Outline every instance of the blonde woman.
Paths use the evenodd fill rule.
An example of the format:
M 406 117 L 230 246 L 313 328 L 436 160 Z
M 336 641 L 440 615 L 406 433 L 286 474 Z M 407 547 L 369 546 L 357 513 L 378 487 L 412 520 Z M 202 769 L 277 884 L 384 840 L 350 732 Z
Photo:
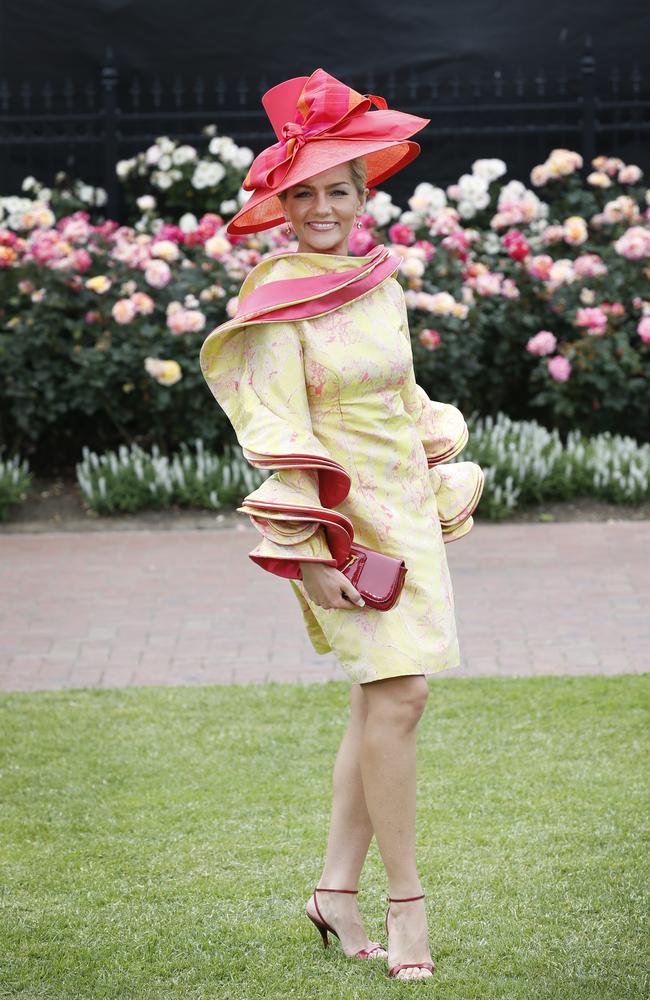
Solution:
M 257 156 L 243 185 L 254 193 L 226 227 L 230 236 L 260 231 L 284 223 L 295 233 L 297 249 L 267 257 L 254 268 L 241 287 L 236 315 L 207 335 L 199 359 L 207 383 L 233 425 L 247 460 L 256 467 L 275 471 L 239 506 L 263 536 L 249 558 L 266 570 L 291 582 L 312 644 L 320 654 L 333 651 L 351 681 L 350 718 L 334 764 L 332 810 L 324 865 L 319 882 L 306 904 L 306 913 L 328 944 L 328 931 L 336 935 L 347 957 L 388 959 L 389 976 L 401 979 L 430 979 L 435 968 L 429 945 L 424 891 L 416 863 L 416 730 L 428 698 L 427 675 L 460 665 L 453 596 L 444 545 L 470 531 L 483 486 L 482 470 L 472 462 L 443 463 L 459 454 L 467 442 L 467 426 L 458 408 L 431 400 L 415 381 L 406 308 L 402 289 L 395 276 L 401 258 L 383 246 L 357 259 L 348 255 L 348 241 L 371 188 L 413 160 L 420 147 L 407 138 L 429 121 L 388 109 L 382 97 L 358 94 L 320 68 L 309 76 L 291 79 L 269 90 L 262 99 L 279 141 Z M 399 602 L 387 612 L 369 607 L 343 572 L 352 541 L 405 561 L 408 573 Z M 368 937 L 357 903 L 359 877 L 374 833 L 387 876 L 386 948 Z

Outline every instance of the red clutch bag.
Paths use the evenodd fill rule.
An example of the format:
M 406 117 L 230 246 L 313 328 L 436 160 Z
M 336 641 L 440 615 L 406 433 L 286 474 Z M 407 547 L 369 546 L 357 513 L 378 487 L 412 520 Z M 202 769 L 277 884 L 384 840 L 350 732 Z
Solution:
M 347 562 L 340 570 L 348 579 L 361 595 L 367 605 L 378 610 L 388 610 L 396 605 L 399 601 L 407 570 L 404 561 L 381 553 L 353 542 L 350 551 L 350 555 Z

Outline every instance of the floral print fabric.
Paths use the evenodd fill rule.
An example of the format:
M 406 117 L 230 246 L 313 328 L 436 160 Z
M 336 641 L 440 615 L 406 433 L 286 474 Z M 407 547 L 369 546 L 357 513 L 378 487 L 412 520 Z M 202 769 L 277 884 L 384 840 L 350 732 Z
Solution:
M 467 442 L 467 427 L 458 408 L 431 400 L 416 383 L 403 289 L 391 276 L 369 292 L 343 306 L 319 316 L 292 322 L 254 323 L 242 328 L 223 347 L 219 365 L 209 366 L 207 340 L 201 356 L 205 375 L 236 429 L 240 442 L 254 452 L 273 454 L 322 454 L 341 464 L 350 477 L 350 490 L 334 510 L 353 523 L 354 541 L 405 560 L 408 571 L 399 604 L 384 613 L 370 608 L 324 609 L 312 603 L 300 578 L 290 580 L 314 648 L 320 653 L 333 652 L 352 681 L 367 682 L 399 675 L 436 672 L 460 665 L 452 588 L 444 544 L 469 532 L 483 486 L 483 473 L 474 462 L 441 463 L 456 456 Z M 311 559 L 336 565 L 322 524 L 274 510 L 273 503 L 320 508 L 323 499 L 316 468 L 280 468 L 242 502 L 239 510 L 250 515 L 262 538 L 250 558 Z M 251 285 L 358 265 L 359 259 L 335 255 L 298 253 L 264 261 Z M 252 502 L 262 497 L 272 504 L 262 515 Z M 244 384 L 246 401 L 239 399 Z

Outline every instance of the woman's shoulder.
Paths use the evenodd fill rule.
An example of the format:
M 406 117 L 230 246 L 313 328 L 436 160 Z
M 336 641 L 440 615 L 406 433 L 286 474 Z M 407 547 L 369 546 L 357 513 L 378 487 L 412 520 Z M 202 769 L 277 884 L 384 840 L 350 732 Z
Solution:
M 240 299 L 244 297 L 257 288 L 270 282 L 295 277 L 295 262 L 291 260 L 291 254 L 284 253 L 271 255 L 259 261 L 246 277 L 240 289 Z

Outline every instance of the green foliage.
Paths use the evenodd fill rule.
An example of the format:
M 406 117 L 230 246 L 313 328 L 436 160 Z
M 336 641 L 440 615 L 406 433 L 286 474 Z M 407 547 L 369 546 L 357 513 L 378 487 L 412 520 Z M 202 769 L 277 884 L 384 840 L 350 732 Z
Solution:
M 216 287 L 220 295 L 200 304 L 209 329 L 223 322 L 225 297 L 235 293 L 237 283 L 218 261 L 207 261 L 203 252 L 187 247 L 188 267 L 179 269 L 173 282 L 163 289 L 149 289 L 155 310 L 124 325 L 114 319 L 112 308 L 128 289 L 133 270 L 118 261 L 111 262 L 111 289 L 102 296 L 86 287 L 84 282 L 71 282 L 64 272 L 25 263 L 20 277 L 48 294 L 35 301 L 17 290 L 14 271 L 0 270 L 0 302 L 4 299 L 7 321 L 0 329 L 0 426 L 13 451 L 28 453 L 39 470 L 73 465 L 84 445 L 101 450 L 125 442 L 146 447 L 156 442 L 164 449 L 179 447 L 182 441 L 201 436 L 213 448 L 232 439 L 230 424 L 213 399 L 200 370 L 198 355 L 206 332 L 175 334 L 167 326 L 167 306 Z M 173 388 L 156 381 L 146 370 L 143 362 L 148 355 L 177 361 L 183 377 Z M 103 253 L 109 252 L 107 242 L 97 237 Z M 102 275 L 101 258 L 92 272 Z
M 485 486 L 476 516 L 500 520 L 516 508 L 546 501 L 565 500 L 579 496 L 594 496 L 617 503 L 636 504 L 650 496 L 650 444 L 640 445 L 632 439 L 605 433 L 590 439 L 573 430 L 564 445 L 557 430 L 550 432 L 534 421 L 516 422 L 500 412 L 496 417 L 469 417 L 470 440 L 456 461 L 475 461 L 485 473 Z M 168 507 L 174 502 L 185 506 L 212 509 L 238 504 L 246 493 L 254 490 L 268 475 L 248 465 L 238 446 L 229 446 L 220 457 L 205 452 L 201 439 L 196 440 L 194 454 L 184 445 L 181 456 L 161 457 L 155 445 L 150 455 L 137 448 L 99 456 L 84 449 L 84 461 L 77 466 L 77 477 L 89 506 L 101 514 L 151 507 Z
M 0 521 L 8 520 L 10 507 L 18 504 L 25 499 L 32 482 L 32 476 L 29 470 L 29 462 L 25 459 L 21 460 L 19 455 L 5 461 L 0 461 Z
M 244 459 L 239 448 L 228 444 L 219 456 L 206 453 L 201 440 L 196 439 L 194 453 L 183 443 L 180 453 L 169 458 L 162 455 L 155 444 L 148 454 L 136 444 L 129 449 L 122 445 L 117 452 L 109 452 L 100 456 L 84 447 L 83 460 L 77 466 L 77 479 L 89 507 L 99 514 L 111 514 L 135 511 L 146 508 L 160 509 L 168 508 L 174 503 L 192 508 L 215 509 L 237 505 L 245 494 L 253 491 L 268 475 L 251 467 Z
M 570 431 L 564 444 L 557 429 L 550 431 L 533 421 L 516 422 L 501 412 L 497 417 L 473 418 L 468 421 L 470 435 L 468 443 L 456 461 L 473 461 L 480 465 L 485 475 L 485 485 L 476 516 L 499 520 L 517 508 L 539 503 L 588 496 L 623 504 L 638 504 L 650 496 L 650 444 L 640 444 L 633 439 L 608 432 L 589 438 L 576 431 Z

